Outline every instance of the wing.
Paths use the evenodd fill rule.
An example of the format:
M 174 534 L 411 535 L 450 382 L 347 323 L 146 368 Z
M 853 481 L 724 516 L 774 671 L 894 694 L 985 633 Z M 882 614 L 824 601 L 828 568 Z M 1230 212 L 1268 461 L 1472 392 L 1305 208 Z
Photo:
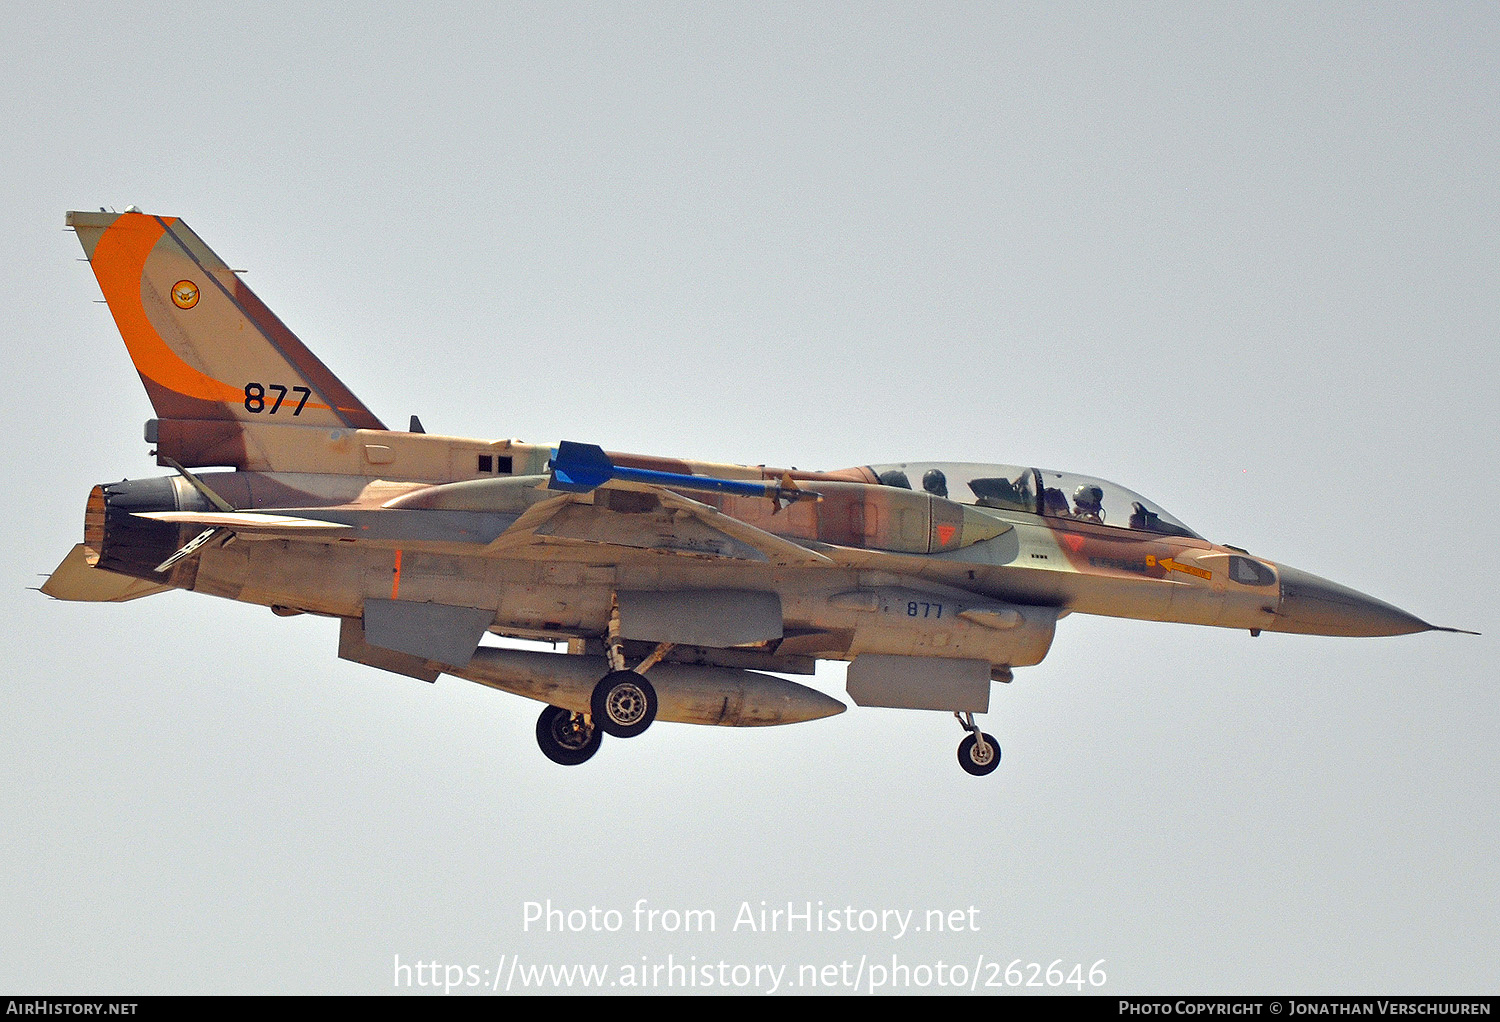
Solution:
M 349 525 L 333 521 L 311 519 L 281 512 L 211 512 L 166 511 L 162 512 L 135 512 L 133 516 L 175 524 L 188 524 L 223 529 L 244 535 L 255 535 L 270 538 L 294 538 L 312 532 L 327 532 L 349 529 Z
M 835 561 L 821 553 L 734 518 L 708 505 L 659 486 L 617 480 L 606 484 L 603 488 L 647 493 L 655 497 L 664 506 L 691 517 L 704 525 L 761 553 L 767 561 L 780 565 L 831 565 Z
M 563 542 L 578 542 L 685 555 L 787 565 L 826 565 L 834 563 L 828 556 L 728 516 L 710 506 L 654 484 L 611 479 L 588 493 L 565 493 L 535 504 L 488 547 L 496 553 L 519 554 L 527 548 Z
M 610 479 L 589 492 L 557 492 L 538 488 L 536 479 L 513 479 L 436 485 L 399 498 L 380 508 L 285 508 L 250 511 L 140 512 L 139 517 L 236 533 L 244 539 L 293 539 L 366 543 L 388 547 L 427 544 L 472 552 L 477 544 L 492 556 L 550 559 L 559 545 L 591 544 L 628 550 L 786 565 L 826 565 L 834 562 L 822 553 L 727 515 L 715 508 L 656 484 Z
M 575 491 L 548 489 L 546 475 L 436 485 L 392 500 L 385 509 L 412 512 L 502 516 L 505 525 L 487 540 L 487 552 L 500 556 L 547 558 L 549 545 L 585 543 L 674 554 L 781 564 L 832 564 L 832 560 L 817 551 L 741 521 L 657 483 L 612 478 Z M 327 517 L 323 512 L 308 512 L 308 516 Z

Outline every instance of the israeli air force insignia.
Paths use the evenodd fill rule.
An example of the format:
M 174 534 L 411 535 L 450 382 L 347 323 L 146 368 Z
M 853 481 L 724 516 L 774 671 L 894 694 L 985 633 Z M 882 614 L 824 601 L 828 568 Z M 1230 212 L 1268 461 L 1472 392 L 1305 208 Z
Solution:
M 197 304 L 199 297 L 199 288 L 189 280 L 181 280 L 172 286 L 171 297 L 174 304 L 181 309 L 190 309 Z

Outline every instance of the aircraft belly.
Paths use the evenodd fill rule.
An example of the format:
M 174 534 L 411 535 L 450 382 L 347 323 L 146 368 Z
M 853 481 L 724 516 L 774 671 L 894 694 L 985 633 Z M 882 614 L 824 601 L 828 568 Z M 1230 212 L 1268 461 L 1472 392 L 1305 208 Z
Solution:
M 371 554 L 340 544 L 268 540 L 264 541 L 237 541 L 219 550 L 206 550 L 200 561 L 196 591 L 212 591 L 245 602 L 339 615 L 358 613 L 364 562 Z
M 783 610 L 780 598 L 773 592 L 746 590 L 693 589 L 670 591 L 646 591 L 622 590 L 617 595 L 620 618 L 620 637 L 719 648 L 778 640 L 783 636 Z
M 901 575 L 832 569 L 815 574 L 769 565 L 680 558 L 642 551 L 616 550 L 615 563 L 598 564 L 599 550 L 568 549 L 569 557 L 553 561 L 521 560 L 349 543 L 269 539 L 205 548 L 198 561 L 195 590 L 247 602 L 347 617 L 360 617 L 367 599 L 477 608 L 494 613 L 493 630 L 539 637 L 598 636 L 608 628 L 611 593 L 758 592 L 781 609 L 748 631 L 713 627 L 713 620 L 745 622 L 746 614 L 706 610 L 703 625 L 690 633 L 661 626 L 663 616 L 646 605 L 632 608 L 630 638 L 724 648 L 749 644 L 771 649 L 784 644 L 788 654 L 848 659 L 863 653 L 981 660 L 996 665 L 1023 666 L 1039 662 L 1050 646 L 1057 610 L 1029 605 L 1028 595 L 1056 596 L 1051 586 L 1008 585 L 1009 601 L 1022 605 L 1019 629 L 993 626 L 1005 613 L 962 617 L 961 612 L 992 602 L 973 590 L 972 568 L 957 560 L 879 555 L 876 564 L 910 562 L 928 578 L 904 576 L 916 585 L 860 585 L 862 580 L 901 580 Z M 986 573 L 1034 576 L 1039 573 L 989 568 Z
M 1024 666 L 1041 661 L 1050 644 L 1057 611 L 1046 607 L 1024 608 L 1022 628 L 1004 630 L 959 614 L 989 601 L 983 595 L 948 586 L 975 587 L 967 562 L 918 556 L 875 555 L 872 564 L 910 563 L 928 577 L 909 579 L 917 585 L 860 586 L 861 577 L 900 579 L 900 575 L 832 569 L 814 575 L 766 564 L 688 559 L 644 551 L 614 550 L 611 564 L 598 564 L 600 550 L 568 548 L 568 556 L 554 561 L 521 560 L 349 543 L 274 539 L 236 542 L 204 550 L 199 561 L 195 590 L 253 603 L 348 617 L 359 617 L 367 599 L 468 607 L 494 612 L 493 630 L 539 636 L 600 636 L 608 626 L 612 591 L 638 592 L 761 592 L 782 610 L 746 636 L 704 626 L 689 634 L 653 626 L 650 612 L 637 607 L 630 638 L 717 646 L 783 644 L 796 654 L 849 659 L 862 653 L 983 660 L 994 665 Z M 1028 590 L 1045 598 L 1056 594 L 1052 586 L 1009 585 L 1010 598 L 1026 605 Z M 991 568 L 984 572 L 1033 577 L 1039 573 Z M 743 620 L 745 615 L 725 613 L 718 618 Z M 1009 533 L 986 543 L 1006 543 Z M 864 589 L 875 595 L 848 597 Z
M 483 608 L 495 614 L 497 629 L 505 626 L 544 633 L 601 634 L 607 625 L 614 568 L 570 563 L 541 563 L 325 543 L 266 540 L 205 549 L 199 560 L 195 591 L 267 606 L 280 606 L 343 617 L 358 617 L 367 598 Z
M 609 599 L 607 590 L 587 590 L 574 587 L 531 583 L 509 586 L 500 592 L 496 621 L 519 629 L 563 634 L 601 634 L 607 626 L 609 614 Z
M 991 599 L 977 593 L 940 586 L 924 587 L 917 580 L 905 579 L 906 584 L 887 584 L 881 573 L 854 573 L 851 585 L 835 590 L 783 592 L 783 601 L 789 637 L 784 644 L 796 652 L 845 659 L 864 654 L 937 657 L 947 659 L 978 659 L 997 666 L 1028 666 L 1041 661 L 1051 644 L 1058 612 L 1054 607 L 1007 603 Z M 797 628 L 806 628 L 826 637 L 820 646 L 815 636 L 793 636 Z

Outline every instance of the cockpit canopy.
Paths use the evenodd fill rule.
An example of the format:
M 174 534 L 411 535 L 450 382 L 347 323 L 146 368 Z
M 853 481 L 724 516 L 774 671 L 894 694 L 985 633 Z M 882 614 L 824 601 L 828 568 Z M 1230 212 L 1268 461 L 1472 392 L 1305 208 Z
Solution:
M 1171 536 L 1201 538 L 1182 523 L 1145 498 L 1108 481 L 1072 474 L 1019 466 L 966 463 L 901 463 L 871 466 L 882 484 L 926 491 L 962 504 L 1076 520 Z

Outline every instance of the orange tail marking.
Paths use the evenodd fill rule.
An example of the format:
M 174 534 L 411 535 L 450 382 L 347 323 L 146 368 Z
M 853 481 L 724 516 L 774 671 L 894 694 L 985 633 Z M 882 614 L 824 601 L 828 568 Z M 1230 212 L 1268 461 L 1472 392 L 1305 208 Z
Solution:
M 150 322 L 140 298 L 144 264 L 174 218 L 163 220 L 143 214 L 125 214 L 118 218 L 100 237 L 91 259 L 91 265 L 136 368 L 144 376 L 168 390 L 205 401 L 238 404 L 244 398 L 240 389 L 208 376 L 184 362 L 162 339 Z

